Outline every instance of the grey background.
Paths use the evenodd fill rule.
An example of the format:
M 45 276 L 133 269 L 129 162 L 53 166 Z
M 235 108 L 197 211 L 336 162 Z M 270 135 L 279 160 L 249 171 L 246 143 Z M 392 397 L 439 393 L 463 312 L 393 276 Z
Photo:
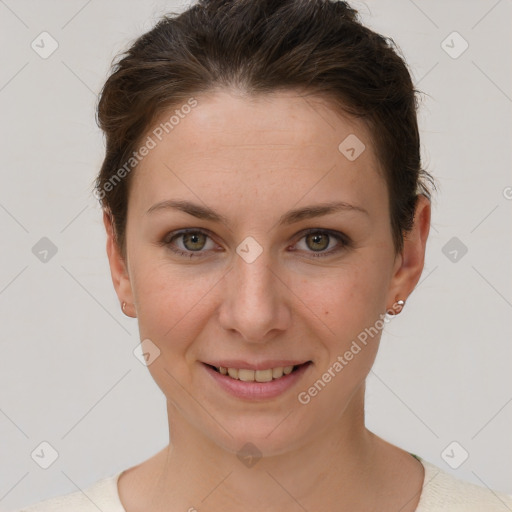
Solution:
M 81 489 L 99 479 L 145 460 L 168 443 L 165 399 L 145 368 L 131 353 L 139 342 L 136 320 L 123 316 L 111 282 L 100 208 L 91 193 L 91 184 L 103 158 L 103 139 L 93 117 L 97 94 L 106 78 L 112 58 L 138 35 L 152 27 L 158 17 L 166 11 L 183 9 L 186 4 L 168 1 L 88 0 L 50 1 L 0 0 L 0 72 L 1 150 L 0 226 L 2 237 L 0 275 L 0 510 L 10 510 L 48 497 Z M 377 361 L 368 379 L 367 426 L 380 436 L 473 483 L 512 493 L 512 392 L 510 364 L 512 357 L 512 276 L 511 75 L 511 0 L 449 1 L 375 0 L 352 2 L 368 25 L 394 39 L 407 59 L 417 88 L 425 92 L 420 113 L 424 164 L 437 178 L 440 189 L 433 202 L 433 220 L 424 273 L 402 314 L 385 330 Z M 42 31 L 48 31 L 60 46 L 49 58 L 43 60 L 30 46 Z M 47 469 L 42 469 L 30 455 L 45 440 L 58 451 L 58 459 Z M 57 247 L 57 252 L 42 263 L 32 249 L 45 236 Z M 454 470 L 441 455 L 454 440 L 459 444 L 448 451 L 453 462 L 466 450 L 470 457 Z M 455 53 L 462 48 L 456 30 L 470 47 L 456 59 L 447 54 L 441 43 L 445 40 Z

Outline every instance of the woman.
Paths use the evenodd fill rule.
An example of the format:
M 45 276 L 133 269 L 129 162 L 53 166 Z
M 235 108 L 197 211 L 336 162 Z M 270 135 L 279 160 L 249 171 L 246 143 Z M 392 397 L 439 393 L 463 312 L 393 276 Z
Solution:
M 138 319 L 142 358 L 167 400 L 170 444 L 147 461 L 93 484 L 89 489 L 32 505 L 26 511 L 97 510 L 116 512 L 187 510 L 295 510 L 498 511 L 512 508 L 512 497 L 455 479 L 434 465 L 379 438 L 364 426 L 365 380 L 375 359 L 383 327 L 402 309 L 421 276 L 430 222 L 430 175 L 421 167 L 415 93 L 409 72 L 390 41 L 359 24 L 356 11 L 344 2 L 308 1 L 203 0 L 178 16 L 169 16 L 135 42 L 105 83 L 98 108 L 99 122 L 107 137 L 106 157 L 96 182 L 96 195 L 102 203 L 112 281 L 125 314 Z

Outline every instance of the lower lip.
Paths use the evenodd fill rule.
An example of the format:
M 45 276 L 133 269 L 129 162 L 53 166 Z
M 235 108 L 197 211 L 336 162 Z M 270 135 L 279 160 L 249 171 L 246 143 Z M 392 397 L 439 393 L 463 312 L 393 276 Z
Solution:
M 302 377 L 312 363 L 310 362 L 302 365 L 293 372 L 278 379 L 263 383 L 257 382 L 248 382 L 232 378 L 226 375 L 221 374 L 209 366 L 203 363 L 203 366 L 216 382 L 228 393 L 238 398 L 250 400 L 262 400 L 274 398 L 282 394 L 294 386 Z

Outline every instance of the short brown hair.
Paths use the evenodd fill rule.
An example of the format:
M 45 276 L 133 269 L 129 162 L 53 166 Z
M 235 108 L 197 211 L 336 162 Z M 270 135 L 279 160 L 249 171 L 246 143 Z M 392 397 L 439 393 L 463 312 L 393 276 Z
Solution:
M 341 111 L 362 119 L 369 128 L 377 156 L 385 175 L 390 201 L 390 219 L 395 251 L 402 251 L 404 235 L 412 228 L 418 192 L 430 197 L 429 185 L 435 188 L 434 179 L 421 167 L 420 142 L 416 113 L 418 105 L 417 96 L 406 64 L 393 40 L 376 33 L 361 24 L 357 12 L 344 1 L 318 0 L 201 0 L 183 12 L 167 14 L 148 32 L 139 37 L 112 67 L 112 71 L 100 94 L 97 115 L 99 125 L 106 135 L 106 154 L 100 171 L 95 181 L 95 192 L 102 206 L 111 216 L 117 243 L 125 257 L 125 233 L 131 173 L 113 183 L 114 174 L 126 164 L 157 117 L 170 108 L 187 102 L 191 96 L 221 88 L 237 88 L 249 94 L 262 94 L 285 90 L 296 90 L 324 98 Z

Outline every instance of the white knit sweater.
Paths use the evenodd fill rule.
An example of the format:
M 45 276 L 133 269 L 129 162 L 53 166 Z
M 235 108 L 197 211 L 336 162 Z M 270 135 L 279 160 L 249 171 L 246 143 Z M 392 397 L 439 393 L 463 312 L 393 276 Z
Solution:
M 416 512 L 503 512 L 512 511 L 512 495 L 500 493 L 456 478 L 421 458 L 417 457 L 425 467 L 425 475 L 421 497 Z M 83 493 L 78 491 L 45 500 L 22 509 L 18 512 L 99 512 L 126 512 L 120 500 L 117 486 L 117 482 L 122 471 L 116 474 L 97 481 L 85 489 Z

